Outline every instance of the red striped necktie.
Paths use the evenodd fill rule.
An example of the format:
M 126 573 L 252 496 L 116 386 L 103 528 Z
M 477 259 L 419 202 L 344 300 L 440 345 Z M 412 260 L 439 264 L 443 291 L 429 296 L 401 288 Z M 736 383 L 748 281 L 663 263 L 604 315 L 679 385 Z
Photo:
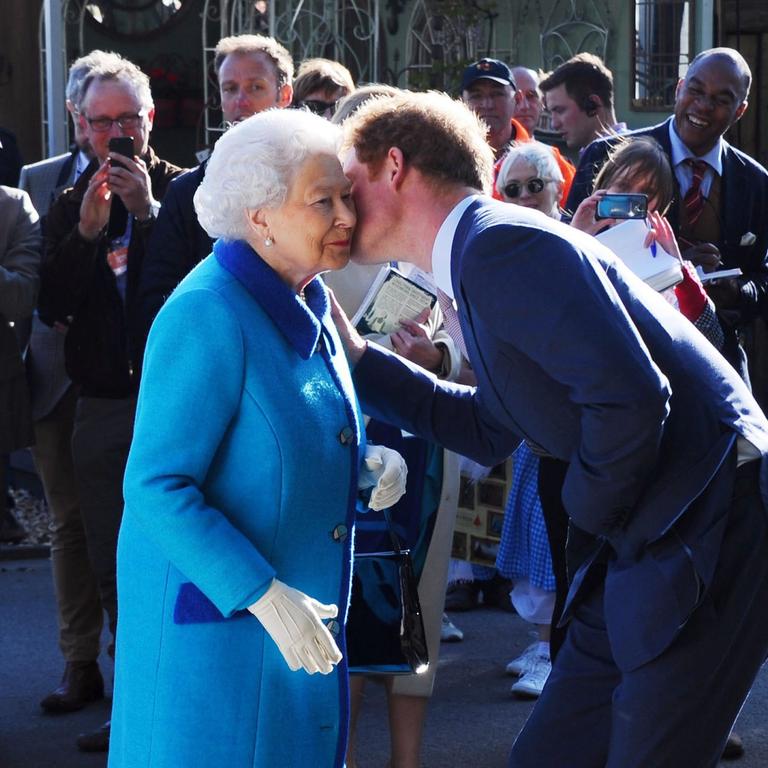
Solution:
M 683 201 L 686 211 L 688 223 L 692 225 L 696 223 L 703 211 L 705 199 L 702 194 L 701 187 L 708 165 L 705 161 L 688 158 L 684 161 L 692 170 L 692 182 L 690 187 L 684 196 Z

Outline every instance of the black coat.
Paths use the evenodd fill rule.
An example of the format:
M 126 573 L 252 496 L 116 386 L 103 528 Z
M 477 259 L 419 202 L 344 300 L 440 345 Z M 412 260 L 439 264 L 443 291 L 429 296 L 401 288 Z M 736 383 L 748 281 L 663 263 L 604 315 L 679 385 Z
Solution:
M 134 336 L 137 341 L 139 362 L 143 354 L 143 349 L 151 326 L 158 312 L 174 289 L 193 267 L 212 252 L 213 241 L 199 224 L 194 207 L 193 197 L 205 174 L 206 162 L 172 180 L 167 191 L 150 239 L 138 285 Z
M 42 320 L 49 324 L 57 321 L 69 324 L 65 348 L 66 371 L 74 383 L 81 385 L 83 394 L 92 397 L 121 398 L 134 394 L 138 386 L 138 369 L 134 363 L 136 343 L 129 331 L 133 324 L 137 289 L 154 217 L 144 224 L 134 220 L 128 249 L 127 282 L 124 302 L 106 257 L 108 244 L 105 231 L 94 243 L 83 239 L 78 231 L 81 204 L 90 179 L 99 166 L 95 159 L 72 188 L 63 192 L 51 208 L 47 218 L 45 238 L 45 260 L 42 273 L 39 313 Z M 148 168 L 153 198 L 162 200 L 170 181 L 182 171 L 178 167 L 160 159 L 151 150 L 144 158 Z

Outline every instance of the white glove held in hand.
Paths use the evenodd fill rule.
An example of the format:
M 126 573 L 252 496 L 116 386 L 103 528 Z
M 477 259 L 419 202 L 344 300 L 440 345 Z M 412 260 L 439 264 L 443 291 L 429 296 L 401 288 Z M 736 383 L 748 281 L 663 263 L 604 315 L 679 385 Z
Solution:
M 336 618 L 338 612 L 337 605 L 324 605 L 305 594 L 275 579 L 265 594 L 248 609 L 262 624 L 276 644 L 293 672 L 302 668 L 311 675 L 317 672 L 328 674 L 343 657 L 322 619 Z
M 367 444 L 365 458 L 360 473 L 358 487 L 361 491 L 375 485 L 370 497 L 369 507 L 374 510 L 379 510 L 391 507 L 402 497 L 406 490 L 407 468 L 405 461 L 397 451 L 383 446 Z

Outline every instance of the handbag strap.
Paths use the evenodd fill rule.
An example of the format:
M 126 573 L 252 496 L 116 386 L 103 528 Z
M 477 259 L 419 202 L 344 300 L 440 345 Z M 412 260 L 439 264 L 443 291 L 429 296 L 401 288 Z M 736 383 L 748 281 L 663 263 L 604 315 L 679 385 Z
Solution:
M 394 530 L 390 517 L 389 510 L 386 508 L 382 510 L 387 526 L 388 533 L 393 546 L 394 551 L 399 555 L 402 554 L 402 550 L 399 539 Z

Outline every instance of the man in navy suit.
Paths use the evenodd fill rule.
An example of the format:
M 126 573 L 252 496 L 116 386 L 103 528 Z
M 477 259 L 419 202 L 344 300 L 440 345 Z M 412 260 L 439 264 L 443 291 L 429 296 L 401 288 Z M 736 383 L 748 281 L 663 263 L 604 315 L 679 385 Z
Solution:
M 737 51 L 727 48 L 715 48 L 703 52 L 694 58 L 684 78 L 678 83 L 673 117 L 658 125 L 630 132 L 623 139 L 638 135 L 649 135 L 657 140 L 669 157 L 678 187 L 677 200 L 667 215 L 680 242 L 683 257 L 707 271 L 723 268 L 741 268 L 743 277 L 716 281 L 707 287 L 724 325 L 731 330 L 729 342 L 735 346 L 735 332 L 760 315 L 765 317 L 768 292 L 768 268 L 766 261 L 768 234 L 765 213 L 768 208 L 768 171 L 747 155 L 730 145 L 722 136 L 741 118 L 747 108 L 751 79 L 750 67 Z M 582 157 L 566 205 L 572 213 L 592 191 L 594 177 L 618 139 L 610 138 L 592 142 Z M 702 214 L 693 222 L 683 203 L 693 184 L 693 161 L 704 162 L 701 188 L 704 204 Z
M 567 635 L 543 694 L 511 752 L 511 767 L 625 768 L 715 766 L 733 721 L 768 650 L 768 524 L 759 482 L 768 480 L 768 422 L 735 372 L 689 323 L 594 239 L 530 210 L 488 199 L 492 161 L 480 124 L 463 106 L 440 94 L 405 94 L 365 105 L 348 122 L 345 162 L 359 218 L 352 250 L 357 260 L 371 264 L 405 253 L 421 268 L 432 272 L 440 289 L 455 302 L 469 358 L 478 380 L 476 389 L 440 382 L 419 368 L 361 340 L 340 316 L 363 411 L 491 466 L 508 455 L 522 438 L 567 464 L 561 499 L 570 519 L 571 588 L 566 609 Z

